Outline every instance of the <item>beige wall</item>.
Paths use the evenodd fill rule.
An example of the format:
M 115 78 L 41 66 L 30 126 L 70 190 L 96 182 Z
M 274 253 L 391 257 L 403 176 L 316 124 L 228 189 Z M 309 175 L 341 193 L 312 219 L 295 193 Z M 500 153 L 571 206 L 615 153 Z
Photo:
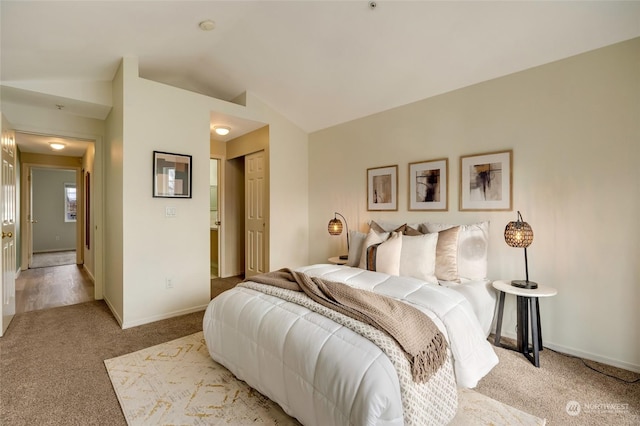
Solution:
M 209 160 L 211 153 L 209 133 L 211 111 L 269 124 L 270 150 L 275 146 L 294 162 L 288 170 L 280 169 L 270 174 L 270 181 L 277 189 L 271 191 L 271 196 L 283 197 L 282 192 L 299 191 L 295 196 L 303 202 L 286 219 L 287 225 L 296 224 L 295 228 L 306 228 L 308 217 L 306 193 L 307 187 L 307 135 L 254 97 L 247 95 L 247 107 L 233 104 L 139 78 L 136 58 L 125 58 L 114 84 L 114 108 L 108 120 L 108 158 L 105 167 L 109 180 L 107 187 L 108 214 L 110 223 L 107 268 L 112 268 L 113 303 L 106 297 L 125 328 L 197 310 L 203 309 L 209 301 Z M 192 199 L 151 198 L 152 172 L 151 155 L 154 150 L 192 155 Z M 307 262 L 307 240 L 301 243 L 305 249 L 286 252 L 278 258 L 284 265 L 301 265 Z M 275 225 L 280 232 L 276 238 L 271 238 L 271 253 L 274 245 L 281 247 L 286 245 L 293 231 L 280 220 Z M 165 207 L 177 207 L 177 218 L 165 218 Z M 288 184 L 291 171 L 302 177 L 295 187 Z M 166 288 L 166 279 L 173 281 L 173 288 Z
M 345 251 L 343 238 L 330 237 L 325 229 L 335 210 L 345 215 L 351 228 L 365 229 L 366 220 L 373 219 L 400 223 L 424 221 L 466 223 L 484 220 L 491 221 L 489 269 L 491 279 L 522 279 L 524 274 L 523 250 L 507 247 L 502 235 L 506 223 L 515 219 L 518 209 L 533 228 L 536 238 L 528 250 L 530 279 L 558 288 L 558 296 L 540 301 L 545 345 L 640 372 L 640 338 L 638 333 L 640 289 L 640 247 L 634 225 L 640 213 L 640 38 L 626 42 L 438 96 L 311 134 L 309 153 L 310 163 L 309 194 L 310 262 L 320 262 Z M 513 212 L 462 212 L 458 211 L 459 156 L 513 148 Z M 408 162 L 442 158 L 449 158 L 449 212 L 410 212 L 407 208 Z M 368 212 L 366 208 L 366 168 L 398 164 L 399 168 L 399 208 L 397 212 Z M 503 330 L 514 337 L 515 305 L 508 299 Z
M 123 60 L 113 80 L 113 104 L 112 109 L 106 120 L 106 130 L 104 154 L 105 185 L 104 224 L 106 231 L 104 237 L 104 299 L 120 324 L 124 323 L 123 240 L 123 149 L 124 127 L 124 107 L 125 103 L 124 92 L 125 68 Z M 128 79 L 134 79 L 137 75 L 137 68 L 134 72 L 127 69 L 125 70 L 133 75 Z

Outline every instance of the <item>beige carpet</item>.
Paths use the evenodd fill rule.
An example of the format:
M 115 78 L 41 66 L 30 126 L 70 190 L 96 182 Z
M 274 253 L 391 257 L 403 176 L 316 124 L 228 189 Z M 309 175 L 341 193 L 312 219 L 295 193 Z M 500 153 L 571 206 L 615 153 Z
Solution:
M 202 331 L 188 336 L 105 361 L 108 373 L 129 426 L 170 424 L 193 425 L 201 424 L 212 425 L 239 425 L 253 423 L 280 425 L 296 425 L 300 423 L 286 415 L 279 406 L 234 377 L 230 372 L 210 358 L 204 341 Z M 459 393 L 459 411 L 452 424 L 461 426 L 486 425 L 544 425 L 545 421 L 470 390 L 461 389 Z

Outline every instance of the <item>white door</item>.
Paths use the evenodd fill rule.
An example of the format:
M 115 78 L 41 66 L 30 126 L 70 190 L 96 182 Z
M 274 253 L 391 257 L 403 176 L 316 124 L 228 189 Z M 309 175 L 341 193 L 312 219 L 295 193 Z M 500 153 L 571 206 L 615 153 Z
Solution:
M 264 151 L 260 151 L 245 157 L 245 198 L 246 204 L 245 209 L 246 213 L 245 226 L 245 250 L 246 254 L 245 261 L 245 277 L 249 277 L 266 272 L 265 257 L 266 239 L 265 192 L 266 187 L 265 182 L 265 155 Z
M 15 135 L 13 131 L 3 131 L 2 136 L 0 153 L 2 168 L 0 179 L 1 188 L 0 193 L 0 205 L 2 209 L 1 217 L 2 239 L 1 273 L 0 284 L 2 288 L 2 318 L 0 326 L 0 336 L 4 334 L 15 313 L 15 283 L 16 261 L 15 232 L 16 204 L 15 149 Z

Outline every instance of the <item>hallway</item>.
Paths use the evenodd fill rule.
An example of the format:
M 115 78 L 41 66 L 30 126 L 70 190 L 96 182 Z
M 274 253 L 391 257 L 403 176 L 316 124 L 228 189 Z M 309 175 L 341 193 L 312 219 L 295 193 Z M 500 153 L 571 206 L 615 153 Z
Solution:
M 90 277 L 81 265 L 69 265 L 37 268 L 23 271 L 16 280 L 16 314 L 25 312 L 81 303 L 94 300 L 94 284 Z

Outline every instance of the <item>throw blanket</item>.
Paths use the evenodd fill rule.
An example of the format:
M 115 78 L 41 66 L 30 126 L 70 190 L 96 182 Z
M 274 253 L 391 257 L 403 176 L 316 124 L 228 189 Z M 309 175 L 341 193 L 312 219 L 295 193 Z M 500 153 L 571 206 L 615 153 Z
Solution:
M 281 270 L 251 277 L 250 280 L 258 283 L 270 285 L 294 291 L 303 292 L 314 301 L 337 312 L 370 325 L 388 334 L 400 345 L 409 361 L 414 382 L 425 383 L 443 365 L 447 358 L 447 341 L 430 318 L 417 309 L 405 303 L 386 296 L 348 286 L 344 284 L 325 280 L 288 269 Z

